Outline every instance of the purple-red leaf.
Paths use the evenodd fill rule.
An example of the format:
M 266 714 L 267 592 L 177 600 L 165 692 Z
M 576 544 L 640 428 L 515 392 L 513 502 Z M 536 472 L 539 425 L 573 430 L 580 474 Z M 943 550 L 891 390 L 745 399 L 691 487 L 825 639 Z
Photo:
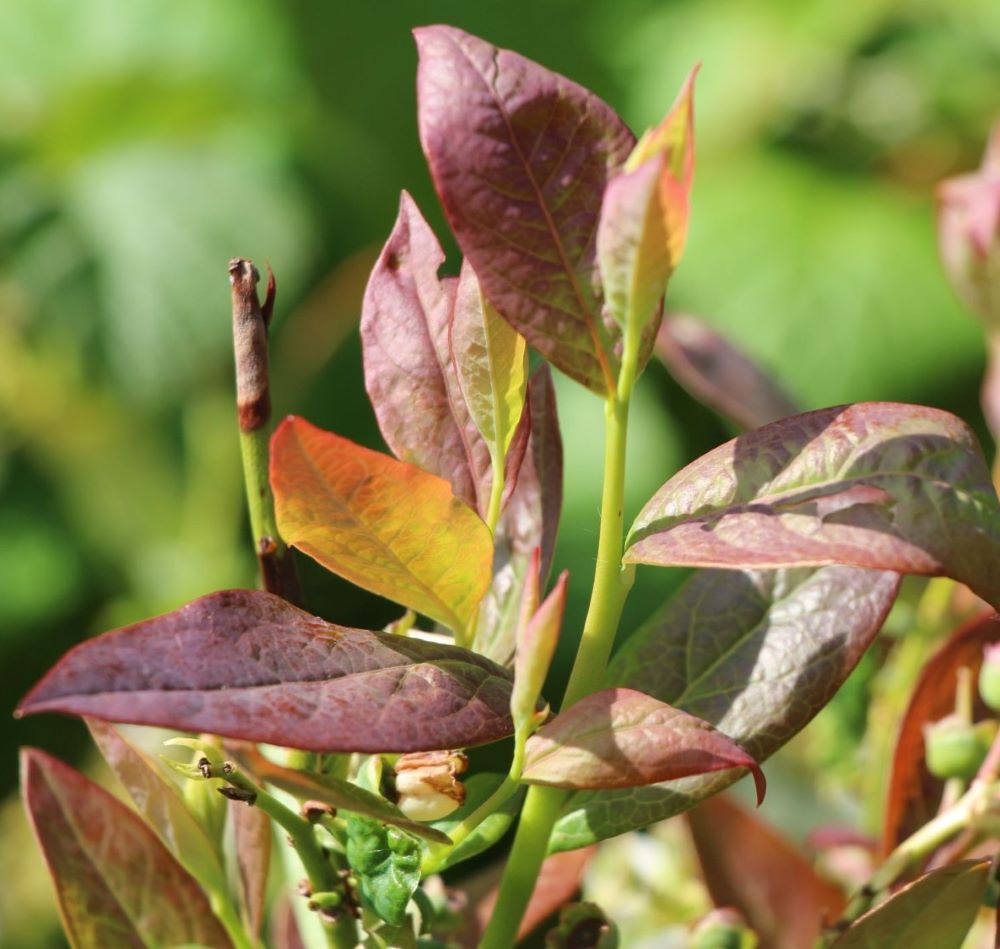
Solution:
M 87 725 L 102 755 L 145 819 L 190 873 L 210 890 L 224 893 L 228 885 L 218 849 L 202 825 L 187 808 L 174 782 L 168 779 L 154 761 L 124 738 L 115 727 L 99 720 L 88 720 Z
M 831 944 L 831 949 L 953 949 L 960 947 L 976 917 L 987 885 L 990 866 L 990 860 L 969 860 L 940 868 L 925 875 L 896 892 L 883 903 L 861 917 Z
M 234 801 L 229 811 L 232 815 L 238 871 L 240 899 L 248 932 L 255 939 L 259 940 L 266 912 L 267 900 L 267 885 L 272 845 L 272 831 L 270 819 L 259 808 Z
M 576 789 L 628 788 L 734 768 L 749 768 L 753 773 L 759 804 L 765 794 L 765 781 L 762 771 L 750 755 L 707 722 L 633 689 L 617 688 L 595 693 L 582 699 L 541 728 L 527 741 L 523 782 Z
M 726 443 L 686 467 L 665 484 L 638 515 L 627 543 L 625 561 L 648 564 L 770 568 L 841 563 L 900 572 L 952 576 L 994 605 L 1000 604 L 1000 511 L 991 478 L 972 431 L 957 417 L 935 409 L 891 403 L 863 403 L 811 412 L 771 424 Z
M 490 583 L 493 546 L 488 528 L 470 508 L 453 495 L 448 482 L 417 467 L 363 447 L 293 416 L 283 420 L 271 440 L 271 477 L 278 528 L 284 540 L 357 585 L 409 607 L 449 626 L 460 639 L 468 628 Z
M 708 799 L 689 812 L 687 817 L 705 880 L 715 906 L 736 907 L 770 949 L 797 949 L 814 945 L 822 930 L 824 922 L 834 920 L 844 908 L 845 900 L 839 889 L 818 876 L 810 861 L 759 817 L 740 806 L 724 794 Z
M 887 854 L 935 815 L 944 783 L 933 777 L 927 769 L 923 729 L 926 724 L 940 720 L 955 711 L 958 669 L 969 668 L 974 682 L 983 663 L 983 646 L 1000 642 L 1000 620 L 993 611 L 988 611 L 959 626 L 925 663 L 901 720 L 893 757 L 883 824 L 882 851 Z
M 670 314 L 665 317 L 657 335 L 655 351 L 675 380 L 696 399 L 736 424 L 740 429 L 751 430 L 794 414 L 798 411 L 791 399 L 765 371 L 704 322 L 690 315 Z
M 511 51 L 499 49 L 454 27 L 434 26 L 415 30 L 420 59 L 418 74 L 418 117 L 421 140 L 437 190 L 458 243 L 478 275 L 487 298 L 551 363 L 599 394 L 613 390 L 615 384 L 617 327 L 604 325 L 598 279 L 595 236 L 601 199 L 607 181 L 622 165 L 634 145 L 634 137 L 610 107 L 584 88 Z
M 636 689 L 708 721 L 761 762 L 799 731 L 834 695 L 879 630 L 895 598 L 899 581 L 896 574 L 836 566 L 823 568 L 761 572 L 701 571 L 689 579 L 672 599 L 626 641 L 609 668 L 606 682 Z M 572 794 L 554 831 L 551 849 L 562 850 L 584 845 L 673 816 L 732 783 L 735 772 L 724 772 L 618 791 L 583 791 Z
M 190 945 L 231 948 L 232 943 L 211 909 L 206 895 L 138 816 L 103 789 L 68 766 L 37 749 L 24 749 L 21 756 L 22 792 L 30 820 L 54 882 L 63 922 L 72 945 L 91 947 L 105 946 Z
M 53 711 L 136 724 L 149 724 L 324 752 L 399 752 L 459 748 L 493 741 L 511 734 L 509 675 L 485 658 L 453 646 L 337 626 L 298 609 L 278 597 L 259 591 L 231 590 L 208 595 L 176 611 L 87 641 L 69 651 L 20 704 L 18 715 Z
M 410 195 L 403 191 L 396 224 L 373 269 L 363 300 L 361 328 L 366 387 L 385 441 L 397 457 L 450 481 L 455 494 L 485 516 L 491 479 L 490 458 L 487 446 L 479 435 L 463 398 L 451 349 L 450 331 L 456 295 L 457 279 L 437 277 L 445 258 L 443 250 Z

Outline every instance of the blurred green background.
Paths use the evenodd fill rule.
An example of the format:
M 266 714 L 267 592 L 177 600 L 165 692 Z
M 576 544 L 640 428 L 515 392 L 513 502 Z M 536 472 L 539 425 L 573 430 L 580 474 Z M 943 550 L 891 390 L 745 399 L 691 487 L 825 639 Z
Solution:
M 669 294 L 671 308 L 702 315 L 774 371 L 804 409 L 865 398 L 919 401 L 957 411 L 983 431 L 975 394 L 984 359 L 979 330 L 951 295 L 936 259 L 932 189 L 942 177 L 972 168 L 1000 104 L 1000 5 L 993 0 L 868 0 L 864 3 L 724 0 L 505 0 L 345 3 L 298 0 L 77 0 L 0 0 L 0 690 L 6 698 L 0 727 L 0 945 L 58 945 L 51 896 L 16 803 L 16 746 L 33 742 L 80 764 L 89 755 L 81 726 L 50 717 L 14 722 L 7 713 L 63 650 L 86 636 L 166 610 L 216 588 L 253 584 L 232 401 L 227 259 L 237 254 L 272 263 L 279 284 L 273 341 L 276 412 L 295 411 L 359 441 L 380 445 L 361 382 L 357 320 L 367 269 L 392 225 L 401 187 L 410 190 L 443 239 L 446 235 L 416 136 L 412 25 L 447 21 L 522 53 L 596 90 L 638 131 L 660 119 L 693 62 L 703 62 L 697 95 L 698 158 L 690 242 Z M 558 560 L 572 570 L 572 596 L 556 689 L 571 653 L 589 589 L 598 508 L 600 404 L 583 390 L 559 380 L 569 480 Z M 732 433 L 651 365 L 639 393 L 633 430 L 629 514 L 679 465 Z M 317 612 L 343 623 L 378 626 L 395 616 L 393 608 L 303 565 L 309 600 Z M 644 571 L 626 619 L 634 626 L 677 582 L 672 573 Z

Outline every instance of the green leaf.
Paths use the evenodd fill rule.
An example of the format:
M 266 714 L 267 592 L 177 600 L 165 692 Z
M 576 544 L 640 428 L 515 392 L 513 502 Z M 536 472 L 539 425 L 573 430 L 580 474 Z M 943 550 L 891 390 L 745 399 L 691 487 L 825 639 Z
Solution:
M 453 494 L 448 481 L 311 425 L 300 418 L 290 416 L 280 424 L 271 441 L 271 482 L 274 492 L 278 528 L 283 538 L 347 580 L 446 624 L 459 635 L 469 627 L 491 580 L 493 548 L 489 530 L 479 517 Z
M 35 833 L 55 884 L 60 911 L 71 945 L 84 949 L 101 946 L 166 946 L 193 945 L 230 949 L 232 943 L 214 914 L 203 891 L 138 816 L 103 789 L 67 765 L 36 749 L 23 749 L 21 756 L 23 798 Z
M 464 264 L 457 288 L 451 334 L 452 353 L 465 402 L 476 426 L 493 453 L 500 459 L 504 458 L 521 416 L 524 405 L 527 380 L 527 355 L 526 342 L 484 297 L 471 266 Z
M 935 409 L 892 403 L 861 403 L 810 412 L 775 422 L 726 443 L 693 462 L 668 481 L 643 508 L 630 531 L 624 560 L 635 563 L 750 568 L 820 565 L 834 563 L 928 575 L 946 575 L 959 580 L 996 607 L 1000 602 L 1000 509 L 990 475 L 973 432 L 958 417 Z
M 837 566 L 827 568 L 760 572 L 700 571 L 690 578 L 667 604 L 630 637 L 609 666 L 606 683 L 639 690 L 710 722 L 760 763 L 796 733 L 826 704 L 849 674 L 881 626 L 899 588 L 897 575 Z M 731 783 L 737 776 L 730 771 L 619 791 L 582 791 L 571 795 L 556 826 L 550 847 L 555 851 L 569 849 L 632 830 L 679 813 Z
M 883 903 L 859 919 L 833 943 L 831 949 L 960 949 L 981 905 L 991 861 L 971 860 L 936 869 L 898 891 Z
M 419 884 L 420 874 L 421 848 L 418 841 L 398 828 L 388 827 L 377 821 L 352 813 L 346 820 L 348 862 L 358 877 L 362 893 L 379 917 L 391 925 L 400 926 L 406 921 L 406 906 Z
M 174 782 L 166 778 L 156 763 L 148 756 L 126 740 L 115 726 L 96 719 L 87 719 L 88 728 L 102 755 L 145 819 L 189 871 L 208 889 L 221 893 L 227 891 L 228 884 L 218 850 L 203 827 L 187 808 Z

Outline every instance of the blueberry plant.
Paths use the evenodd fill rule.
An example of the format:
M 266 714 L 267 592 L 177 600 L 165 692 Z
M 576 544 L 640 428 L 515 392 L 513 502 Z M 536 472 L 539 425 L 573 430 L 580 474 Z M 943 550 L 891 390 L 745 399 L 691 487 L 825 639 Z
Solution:
M 273 945 L 390 946 L 515 945 L 540 874 L 556 877 L 568 853 L 686 811 L 750 772 L 762 797 L 761 765 L 832 698 L 881 628 L 906 573 L 953 578 L 994 608 L 1000 603 L 1000 510 L 988 467 L 968 426 L 941 410 L 894 403 L 859 403 L 798 414 L 754 366 L 695 321 L 663 318 L 663 295 L 684 248 L 694 165 L 693 70 L 665 119 L 637 140 L 609 105 L 572 81 L 451 27 L 417 29 L 419 135 L 443 209 L 463 256 L 458 277 L 439 276 L 445 253 L 409 194 L 368 282 L 360 321 L 366 385 L 390 456 L 290 417 L 271 430 L 266 346 L 275 282 L 259 302 L 257 268 L 242 258 L 231 263 L 239 420 L 253 534 L 265 589 L 215 591 L 171 613 L 104 634 L 70 650 L 20 704 L 19 714 L 58 712 L 85 717 L 100 751 L 135 803 L 134 810 L 42 750 L 23 751 L 23 797 L 55 884 L 66 932 L 74 945 L 260 946 L 266 915 Z M 980 666 L 986 702 L 998 705 L 996 658 L 983 663 L 982 646 L 998 637 L 991 609 L 950 639 L 916 690 L 894 769 L 896 812 L 883 861 L 844 908 L 817 907 L 812 932 L 830 946 L 889 944 L 929 906 L 943 946 L 957 943 L 986 892 L 989 864 L 959 850 L 886 900 L 881 899 L 957 836 L 973 833 L 998 796 L 1000 748 L 972 693 Z M 562 621 L 568 576 L 549 582 L 562 496 L 562 453 L 551 366 L 590 390 L 604 417 L 604 472 L 595 576 L 569 684 L 557 711 L 541 695 Z M 693 391 L 748 429 L 669 478 L 625 531 L 626 445 L 632 392 L 654 350 Z M 941 215 L 947 261 L 966 296 L 997 324 L 997 172 L 993 170 L 993 217 L 984 225 L 977 177 Z M 406 611 L 384 632 L 346 628 L 311 615 L 301 602 L 289 546 Z M 512 828 L 513 839 L 492 909 L 481 933 L 443 897 L 440 874 L 495 845 Z M 613 653 L 624 603 L 638 565 L 698 567 L 675 595 Z M 550 946 L 614 946 L 614 926 L 594 905 L 571 904 L 548 937 Z M 185 758 L 154 758 L 111 722 L 173 729 Z M 703 921 L 692 944 L 751 944 L 743 919 L 726 910 Z M 506 774 L 477 766 L 475 747 L 508 738 L 511 754 Z M 937 816 L 915 817 L 911 806 L 931 779 L 948 779 Z M 282 886 L 267 885 L 272 862 L 283 865 Z M 274 825 L 287 837 L 271 860 Z

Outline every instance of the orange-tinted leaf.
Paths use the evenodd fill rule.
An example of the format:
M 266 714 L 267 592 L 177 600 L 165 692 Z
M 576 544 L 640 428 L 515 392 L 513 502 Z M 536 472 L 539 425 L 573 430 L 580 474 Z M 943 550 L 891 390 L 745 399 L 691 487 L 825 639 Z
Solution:
M 835 920 L 845 906 L 845 898 L 838 888 L 820 879 L 807 859 L 756 815 L 748 812 L 724 795 L 719 795 L 702 802 L 688 813 L 688 820 L 707 886 L 716 906 L 736 907 L 762 939 L 762 944 L 775 949 L 800 949 L 814 944 L 825 924 Z
M 860 918 L 832 944 L 831 949 L 960 949 L 982 903 L 991 861 L 969 860 L 932 871 L 899 890 L 883 903 Z
M 283 538 L 351 582 L 446 624 L 461 635 L 469 626 L 491 579 L 492 539 L 481 519 L 452 493 L 448 481 L 311 425 L 300 418 L 288 417 L 277 429 L 271 442 L 271 481 L 275 496 L 277 523 Z
M 65 764 L 36 749 L 24 749 L 21 756 L 22 792 L 31 823 L 54 881 L 63 922 L 72 945 L 81 947 L 142 946 L 146 945 L 231 947 L 231 941 L 215 916 L 203 891 L 139 817 L 107 792 Z
M 620 688 L 598 692 L 582 699 L 547 723 L 527 741 L 522 780 L 528 783 L 576 789 L 629 788 L 735 768 L 749 768 L 753 774 L 759 803 L 766 789 L 763 773 L 750 755 L 707 722 L 638 691 Z
M 134 724 L 146 724 L 326 752 L 402 752 L 459 748 L 493 741 L 511 734 L 509 674 L 483 657 L 454 646 L 329 624 L 266 592 L 235 590 L 208 595 L 174 612 L 85 641 L 66 654 L 20 704 L 17 715 L 54 711 Z
M 622 327 L 631 325 L 640 331 L 660 315 L 659 305 L 670 275 L 680 261 L 686 239 L 689 211 L 689 196 L 693 175 L 693 88 L 696 68 L 688 77 L 675 104 L 660 126 L 648 132 L 635 148 L 622 173 L 611 179 L 604 192 L 597 236 L 598 257 L 608 305 L 612 315 Z
M 975 678 L 982 663 L 984 645 L 1000 642 L 1000 619 L 990 610 L 959 627 L 938 649 L 924 666 L 902 719 L 894 751 L 883 825 L 882 849 L 886 854 L 935 815 L 943 787 L 942 782 L 932 776 L 926 767 L 923 728 L 925 724 L 939 720 L 954 711 L 958 669 L 968 667 Z

